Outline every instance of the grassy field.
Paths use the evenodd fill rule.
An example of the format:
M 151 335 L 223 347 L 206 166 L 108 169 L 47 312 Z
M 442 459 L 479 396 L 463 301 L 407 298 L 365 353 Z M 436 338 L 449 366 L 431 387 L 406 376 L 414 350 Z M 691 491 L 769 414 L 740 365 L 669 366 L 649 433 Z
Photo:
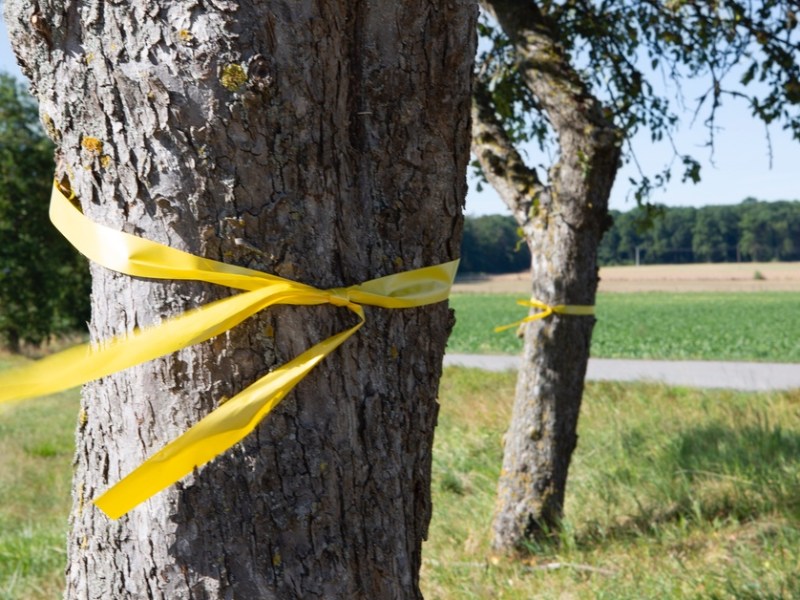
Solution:
M 765 394 L 693 391 L 649 385 L 589 384 L 580 425 L 580 441 L 571 472 L 563 535 L 558 544 L 536 547 L 525 561 L 513 561 L 491 556 L 489 532 L 502 451 L 501 439 L 509 418 L 514 375 L 450 369 L 442 382 L 442 409 L 434 453 L 434 516 L 423 556 L 423 583 L 426 599 L 631 598 L 800 598 L 800 392 Z
M 0 600 L 59 598 L 63 587 L 63 572 L 66 555 L 65 533 L 70 500 L 71 463 L 74 450 L 74 433 L 78 408 L 78 391 L 71 391 L 30 402 L 0 406 Z M 17 359 L 1 357 L 0 369 L 19 363 Z
M 501 437 L 509 421 L 514 375 L 451 368 L 445 371 L 441 389 L 441 411 L 433 464 L 434 516 L 423 556 L 423 588 L 428 599 L 631 598 L 800 598 L 800 391 L 768 394 L 693 391 L 649 385 L 589 384 L 584 403 L 578 448 L 571 473 L 565 529 L 559 544 L 533 548 L 530 557 L 516 562 L 491 556 L 489 529 L 502 450 Z M 0 596 L 4 600 L 58 599 L 61 590 L 77 392 L 0 409 Z
M 597 357 L 622 358 L 744 360 L 780 362 L 800 362 L 800 292 L 694 293 L 650 292 L 646 293 L 602 293 L 598 295 L 596 311 L 598 320 L 592 340 L 592 355 Z M 452 296 L 450 302 L 456 313 L 457 323 L 448 344 L 448 351 L 466 353 L 518 353 L 523 345 L 512 330 L 498 334 L 493 332 L 493 326 L 515 321 L 527 314 L 525 309 L 516 305 L 516 300 L 524 296 L 505 294 L 475 294 L 459 293 Z

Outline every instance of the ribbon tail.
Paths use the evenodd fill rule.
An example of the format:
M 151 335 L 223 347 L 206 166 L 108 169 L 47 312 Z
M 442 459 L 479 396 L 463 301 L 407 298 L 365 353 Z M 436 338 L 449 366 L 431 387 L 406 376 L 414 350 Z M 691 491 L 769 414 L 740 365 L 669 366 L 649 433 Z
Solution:
M 524 318 L 515 322 L 508 324 L 494 327 L 494 333 L 499 333 L 507 330 L 519 326 L 524 322 Z
M 526 316 L 526 317 L 516 322 L 505 325 L 499 326 L 494 328 L 494 332 L 497 333 L 519 326 L 526 323 L 545 318 L 554 312 L 548 307 L 548 309 L 541 312 Z
M 112 519 L 117 519 L 138 505 L 216 457 L 247 436 L 258 424 L 319 362 L 351 336 L 363 325 L 364 317 L 361 307 L 349 307 L 362 318 L 359 324 L 316 345 L 289 362 L 263 377 L 216 409 L 183 434 L 151 457 L 94 501 L 95 505 Z
M 266 307 L 282 302 L 285 298 L 266 287 L 259 290 L 238 294 L 209 304 L 188 313 L 165 321 L 159 325 L 136 331 L 129 335 L 117 337 L 100 345 L 84 344 L 42 359 L 24 367 L 0 373 L 0 403 L 25 399 L 57 392 L 71 388 L 204 341 L 229 329 Z

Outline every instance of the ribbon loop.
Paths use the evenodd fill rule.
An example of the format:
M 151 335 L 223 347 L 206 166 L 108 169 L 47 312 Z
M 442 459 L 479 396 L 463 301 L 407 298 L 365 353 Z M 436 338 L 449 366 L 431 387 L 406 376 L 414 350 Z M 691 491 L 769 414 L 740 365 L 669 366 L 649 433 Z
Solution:
M 110 340 L 99 347 L 86 344 L 51 356 L 22 368 L 0 373 L 0 403 L 57 392 L 171 353 L 223 333 L 259 311 L 277 304 L 308 305 L 329 304 L 348 308 L 360 318 L 358 324 L 319 343 L 260 379 L 210 413 L 194 426 L 151 457 L 93 502 L 113 520 L 223 452 L 242 439 L 322 360 L 357 331 L 366 321 L 362 303 L 387 308 L 419 307 L 442 301 L 448 298 L 459 260 L 381 277 L 356 286 L 323 290 L 273 275 L 204 258 L 97 224 L 85 217 L 77 204 L 54 183 L 50 212 L 52 222 L 78 250 L 92 260 L 110 269 L 133 276 L 163 279 L 199 280 L 244 291 L 167 320 L 156 326 Z

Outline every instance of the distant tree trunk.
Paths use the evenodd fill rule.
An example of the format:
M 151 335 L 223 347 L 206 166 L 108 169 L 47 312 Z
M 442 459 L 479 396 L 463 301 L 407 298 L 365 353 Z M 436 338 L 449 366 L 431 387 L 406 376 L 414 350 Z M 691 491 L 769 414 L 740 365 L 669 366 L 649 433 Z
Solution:
M 557 37 L 534 3 L 509 0 L 485 1 L 481 4 L 494 16 L 516 48 L 522 76 L 546 112 L 559 140 L 560 155 L 549 172 L 548 183 L 543 185 L 535 170 L 526 166 L 497 117 L 485 82 L 477 82 L 473 103 L 473 149 L 487 177 L 513 213 L 524 233 L 532 254 L 532 297 L 549 304 L 594 305 L 598 279 L 596 262 L 599 243 L 609 225 L 608 198 L 618 168 L 620 135 L 602 113 L 600 104 L 585 87 L 556 42 Z M 577 425 L 594 321 L 592 316 L 555 315 L 528 324 L 525 328 L 524 358 L 519 374 L 511 423 L 505 438 L 503 467 L 499 482 L 493 544 L 497 550 L 521 549 L 527 541 L 557 530 L 561 518 L 570 457 L 577 443 Z
M 13 328 L 8 328 L 5 333 L 7 350 L 13 354 L 18 354 L 21 349 L 21 342 L 19 334 L 17 330 Z
M 469 145 L 469 98 L 476 11 L 471 1 L 275 2 L 190 1 L 6 0 L 5 12 L 13 44 L 40 103 L 42 121 L 58 145 L 62 167 L 90 219 L 187 251 L 326 288 L 354 284 L 379 276 L 448 261 L 458 256 Z M 367 308 L 367 322 L 360 332 L 313 371 L 251 436 L 186 479 L 112 523 L 88 502 L 217 405 L 269 370 L 352 322 L 350 312 L 332 307 L 278 307 L 209 342 L 95 382 L 85 388 L 79 421 L 66 598 L 417 598 L 421 547 L 429 523 L 431 453 L 441 361 L 452 318 L 445 303 L 418 309 L 394 310 Z M 93 267 L 92 336 L 97 340 L 155 322 L 228 293 L 204 284 L 133 279 Z

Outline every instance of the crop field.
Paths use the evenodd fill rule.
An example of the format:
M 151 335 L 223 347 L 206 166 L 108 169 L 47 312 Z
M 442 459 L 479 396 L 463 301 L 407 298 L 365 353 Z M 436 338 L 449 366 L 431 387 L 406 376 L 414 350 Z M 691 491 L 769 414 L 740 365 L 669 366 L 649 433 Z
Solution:
M 629 293 L 599 293 L 596 308 L 597 321 L 592 342 L 592 356 L 606 358 L 634 358 L 762 361 L 775 362 L 800 362 L 800 292 L 697 292 L 691 293 L 635 292 Z M 516 300 L 525 296 L 508 294 L 455 293 L 449 302 L 456 313 L 456 324 L 448 345 L 448 351 L 463 353 L 514 354 L 522 349 L 522 341 L 515 334 L 514 329 L 501 333 L 493 333 L 493 326 L 516 321 L 527 314 L 527 309 L 516 305 Z
M 448 367 L 441 382 L 441 409 L 433 457 L 433 515 L 427 542 L 423 546 L 422 588 L 428 600 L 567 598 L 583 599 L 698 598 L 800 598 L 800 391 L 760 394 L 691 390 L 655 385 L 587 384 L 580 426 L 580 441 L 571 469 L 563 534 L 556 542 L 530 547 L 530 554 L 514 560 L 493 555 L 490 549 L 490 526 L 502 451 L 502 436 L 509 422 L 515 375 Z M 59 598 L 62 589 L 74 432 L 78 403 L 76 391 L 5 407 L 0 413 L 0 597 L 4 600 L 46 600 Z
M 637 358 L 800 362 L 800 263 L 728 263 L 712 264 L 605 267 L 600 270 L 601 278 L 596 310 L 598 319 L 593 335 L 592 356 L 606 358 Z M 529 272 L 458 280 L 450 302 L 456 313 L 457 322 L 448 345 L 448 351 L 464 353 L 518 354 L 523 346 L 514 329 L 498 334 L 493 333 L 494 326 L 514 322 L 527 314 L 526 309 L 516 305 L 516 300 L 526 298 L 530 288 Z

